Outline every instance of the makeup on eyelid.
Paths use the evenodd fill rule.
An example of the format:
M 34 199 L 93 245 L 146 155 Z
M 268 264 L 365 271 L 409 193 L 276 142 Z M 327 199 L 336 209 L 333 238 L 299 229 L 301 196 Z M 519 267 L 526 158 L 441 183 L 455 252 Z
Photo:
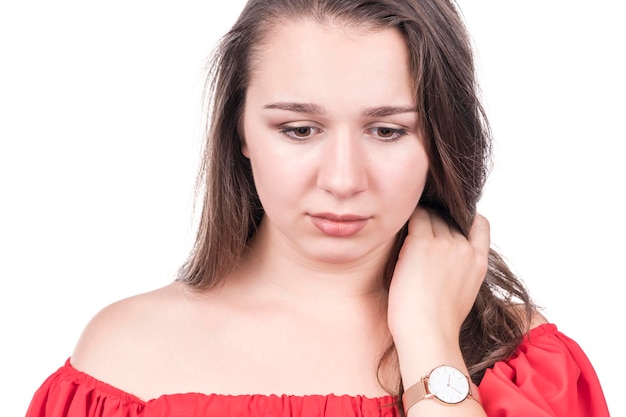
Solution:
M 319 133 L 323 130 L 313 126 L 285 126 L 280 128 L 279 132 L 287 137 L 296 141 L 303 141 L 311 138 L 316 132 Z M 408 134 L 407 129 L 387 126 L 377 126 L 365 129 L 366 132 L 378 131 L 379 135 L 371 134 L 374 138 L 383 142 L 393 142 Z M 381 135 L 382 131 L 387 131 Z

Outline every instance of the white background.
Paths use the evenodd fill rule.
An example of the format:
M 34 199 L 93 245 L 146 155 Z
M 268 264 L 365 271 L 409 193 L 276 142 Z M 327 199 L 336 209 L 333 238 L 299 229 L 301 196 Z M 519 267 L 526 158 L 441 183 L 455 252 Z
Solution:
M 200 105 L 204 61 L 218 38 L 232 24 L 244 1 L 238 0 L 223 6 L 209 1 L 160 2 L 116 1 L 93 3 L 65 1 L 14 1 L 0 4 L 0 320 L 1 328 L 0 407 L 4 416 L 23 416 L 34 391 L 71 353 L 80 332 L 92 315 L 112 301 L 169 283 L 188 252 L 193 236 L 192 202 L 194 178 L 199 159 Z M 624 131 L 626 86 L 624 11 L 619 0 L 584 1 L 538 0 L 519 2 L 461 0 L 461 5 L 474 40 L 485 101 L 495 133 L 495 167 L 479 209 L 491 220 L 494 245 L 500 249 L 554 322 L 585 349 L 602 380 L 612 416 L 626 415 L 626 408 L 618 396 L 618 377 L 626 372 L 622 351 L 624 258 Z

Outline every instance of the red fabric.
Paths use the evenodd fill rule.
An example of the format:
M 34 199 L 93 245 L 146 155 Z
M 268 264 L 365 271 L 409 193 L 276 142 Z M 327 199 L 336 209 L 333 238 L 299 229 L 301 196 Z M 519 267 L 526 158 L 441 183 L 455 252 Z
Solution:
M 248 395 L 230 396 L 213 394 L 209 395 L 194 393 L 166 395 L 148 401 L 144 401 L 96 379 L 73 368 L 68 359 L 63 367 L 50 376 L 35 394 L 25 417 L 199 417 L 214 416 L 235 417 L 270 416 L 282 417 L 293 416 L 313 417 L 324 416 L 340 417 L 365 416 L 398 417 L 392 396 L 377 398 L 327 395 L 295 396 L 285 395 L 280 396 Z M 608 417 L 609 413 L 600 384 L 588 359 L 576 343 L 558 331 L 554 324 L 546 324 L 533 329 L 509 360 L 499 363 L 487 371 L 479 387 L 483 405 L 489 417 Z
M 368 417 L 397 417 L 392 397 L 375 398 L 327 395 L 296 396 L 284 395 L 240 395 L 236 396 L 192 393 L 165 395 L 149 401 L 145 401 L 111 386 L 73 368 L 68 358 L 64 366 L 47 379 L 36 393 L 26 414 L 27 417 L 206 417 L 210 416 L 229 417 L 242 417 L 261 416 L 284 417 L 291 416 L 314 417 L 324 416 L 345 417 L 359 416 Z
M 545 324 L 532 330 L 518 348 L 513 356 L 506 361 L 496 363 L 492 369 L 488 369 L 479 387 L 484 409 L 489 417 L 566 417 L 608 417 L 609 413 L 601 386 L 590 362 L 578 344 L 557 330 L 555 324 Z

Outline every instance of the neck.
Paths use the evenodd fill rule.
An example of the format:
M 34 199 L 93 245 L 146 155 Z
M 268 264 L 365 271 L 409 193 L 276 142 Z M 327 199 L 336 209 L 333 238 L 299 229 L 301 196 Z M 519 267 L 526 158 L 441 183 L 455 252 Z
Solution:
M 294 304 L 302 308 L 310 307 L 316 310 L 330 310 L 337 314 L 337 309 L 364 303 L 380 308 L 386 301 L 386 290 L 383 279 L 384 271 L 393 243 L 378 248 L 360 259 L 351 259 L 344 262 L 326 262 L 304 253 L 275 230 L 262 222 L 250 244 L 241 267 L 227 281 L 238 287 L 237 291 L 243 294 L 259 297 L 266 301 L 273 300 L 280 303 Z

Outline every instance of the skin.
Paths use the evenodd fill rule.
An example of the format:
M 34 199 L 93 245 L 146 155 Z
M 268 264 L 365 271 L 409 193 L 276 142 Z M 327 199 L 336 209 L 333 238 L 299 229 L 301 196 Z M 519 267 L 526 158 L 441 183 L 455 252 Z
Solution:
M 247 92 L 243 123 L 245 143 L 241 151 L 250 159 L 257 191 L 267 215 L 257 240 L 260 245 L 271 242 L 286 259 L 282 262 L 306 264 L 334 275 L 337 271 L 358 268 L 363 264 L 381 264 L 387 256 L 395 235 L 414 210 L 424 187 L 428 166 L 410 87 L 406 49 L 399 35 L 392 31 L 369 34 L 366 38 L 337 29 L 326 30 L 308 21 L 299 27 L 285 27 L 264 50 Z M 314 225 L 321 222 L 332 233 L 351 229 L 352 222 L 332 222 L 334 215 L 351 215 L 363 220 L 365 227 L 354 235 L 337 237 L 322 232 Z M 381 116 L 390 107 L 397 114 Z
M 478 215 L 467 239 L 433 213 L 416 207 L 429 169 L 411 90 L 405 42 L 395 30 L 359 32 L 341 27 L 304 21 L 281 25 L 261 52 L 247 92 L 243 123 L 245 142 L 241 152 L 250 159 L 255 181 L 266 214 L 239 269 L 226 279 L 224 286 L 207 294 L 194 294 L 178 283 L 115 303 L 101 311 L 87 326 L 70 360 L 77 369 L 146 400 L 170 393 L 191 392 L 234 394 L 344 394 L 374 397 L 386 395 L 376 378 L 376 365 L 387 342 L 393 337 L 399 353 L 401 376 L 407 388 L 437 365 L 452 364 L 467 374 L 458 343 L 458 331 L 473 302 L 486 271 L 489 242 L 489 223 Z M 447 407 L 428 399 L 413 406 L 409 415 L 450 416 L 485 416 L 479 404 L 470 400 L 456 407 Z M 387 298 L 380 274 L 396 233 L 408 219 L 410 232 L 401 251 Z M 335 215 L 358 215 L 359 221 L 338 221 Z M 380 110 L 394 108 L 390 116 Z

